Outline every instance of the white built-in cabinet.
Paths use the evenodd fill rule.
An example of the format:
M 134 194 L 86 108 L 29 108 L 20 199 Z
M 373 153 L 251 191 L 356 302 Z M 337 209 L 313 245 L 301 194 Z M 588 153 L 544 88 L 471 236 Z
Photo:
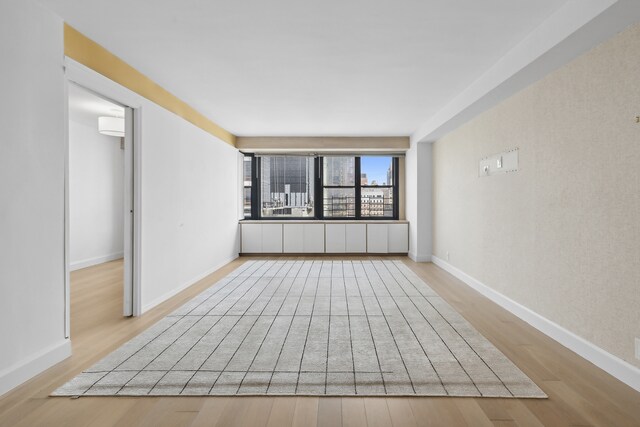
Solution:
M 350 253 L 367 253 L 367 224 L 345 224 L 345 252 Z
M 304 239 L 303 230 L 304 224 L 293 223 L 295 224 L 284 224 L 283 227 L 284 236 L 283 239 L 283 252 L 288 253 L 303 253 L 304 243 Z
M 326 249 L 326 253 L 346 253 L 346 247 L 345 228 L 346 224 L 325 224 L 325 233 Z
M 367 224 L 367 253 L 388 253 L 388 224 Z
M 387 235 L 387 245 L 389 253 L 406 253 L 409 249 L 408 240 L 409 228 L 408 230 L 409 223 L 400 223 L 398 224 L 388 224 Z
M 262 224 L 241 224 L 241 251 L 245 253 L 259 253 L 263 252 L 262 247 Z
M 367 253 L 367 239 L 366 232 L 367 224 L 335 223 L 326 223 L 325 229 L 326 253 Z
M 241 224 L 241 231 L 242 253 L 283 253 L 283 224 L 275 224 L 271 223 L 259 224 L 251 223 L 253 224 Z
M 303 224 L 304 246 L 303 248 L 305 253 L 323 253 L 325 250 L 325 231 L 324 224 Z
M 408 253 L 408 223 L 400 221 L 396 222 L 353 222 L 349 223 L 329 222 L 311 222 L 307 223 L 291 222 L 254 222 L 241 222 L 241 231 L 242 253 L 402 253 Z
M 283 252 L 283 245 L 282 224 L 262 224 L 262 251 L 268 253 L 276 253 Z
M 302 224 L 298 223 L 286 224 L 283 224 L 283 253 L 323 253 L 325 249 L 324 236 L 324 224 Z

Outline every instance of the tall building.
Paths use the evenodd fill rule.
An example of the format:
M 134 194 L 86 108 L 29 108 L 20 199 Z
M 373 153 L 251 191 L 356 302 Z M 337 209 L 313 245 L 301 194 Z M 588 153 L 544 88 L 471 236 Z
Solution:
M 268 217 L 284 215 L 298 217 L 313 216 L 314 199 L 313 194 L 313 158 L 302 156 L 265 156 L 260 158 L 262 180 L 261 194 L 262 216 Z
M 356 203 L 355 194 L 355 161 L 353 157 L 332 156 L 324 157 L 323 174 L 323 186 L 346 187 L 344 188 L 324 188 L 323 192 L 323 208 L 325 216 L 332 217 L 351 217 L 355 216 L 355 207 Z

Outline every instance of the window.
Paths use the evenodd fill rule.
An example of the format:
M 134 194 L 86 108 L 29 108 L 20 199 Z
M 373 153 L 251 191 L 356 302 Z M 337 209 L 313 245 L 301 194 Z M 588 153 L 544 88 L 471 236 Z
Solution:
M 252 170 L 253 164 L 253 157 L 249 156 L 245 156 L 243 164 L 244 197 L 244 218 L 252 218 L 252 180 L 253 174 Z
M 286 155 L 245 156 L 244 171 L 244 204 L 245 218 L 262 219 L 274 218 L 307 219 L 398 219 L 398 158 L 391 156 L 323 156 L 319 157 Z
M 379 156 L 366 156 L 360 158 L 361 182 L 361 197 L 360 195 L 361 205 L 360 216 L 364 218 L 369 218 L 380 217 L 391 218 L 395 217 L 394 191 L 395 171 L 393 157 Z
M 262 218 L 269 217 L 315 218 L 314 204 L 314 158 L 305 156 L 261 156 L 260 161 L 260 214 Z
M 325 157 L 322 159 L 323 171 L 322 177 L 323 193 L 323 213 L 324 217 L 333 218 L 354 218 L 356 215 L 356 182 L 355 157 Z

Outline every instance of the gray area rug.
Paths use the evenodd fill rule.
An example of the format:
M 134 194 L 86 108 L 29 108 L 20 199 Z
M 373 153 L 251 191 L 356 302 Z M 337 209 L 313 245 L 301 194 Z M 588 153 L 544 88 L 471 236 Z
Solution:
M 545 398 L 545 393 L 401 261 L 334 261 L 325 259 L 302 261 L 250 260 L 226 277 L 55 391 L 54 396 L 111 395 L 358 395 L 362 396 L 387 395 L 517 397 Z

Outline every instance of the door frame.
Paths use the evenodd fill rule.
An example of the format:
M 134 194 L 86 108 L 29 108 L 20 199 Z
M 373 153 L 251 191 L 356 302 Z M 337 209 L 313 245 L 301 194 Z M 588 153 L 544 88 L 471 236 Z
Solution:
M 123 225 L 124 243 L 124 274 L 123 287 L 124 291 L 123 300 L 123 315 L 127 317 L 134 315 L 134 288 L 133 284 L 134 278 L 134 263 L 136 258 L 133 250 L 134 246 L 134 207 L 135 181 L 134 176 L 135 166 L 134 143 L 134 118 L 135 110 L 128 106 L 124 106 L 125 114 L 124 160 L 124 189 L 123 194 L 124 198 L 123 209 L 124 221 Z
M 141 150 L 140 144 L 141 138 L 142 107 L 139 98 L 126 89 L 102 75 L 65 56 L 65 102 L 68 102 L 68 85 L 74 84 L 99 96 L 124 107 L 127 126 L 125 140 L 125 183 L 125 212 L 125 275 L 130 280 L 125 280 L 125 289 L 127 293 L 124 299 L 123 316 L 138 316 L 142 314 L 141 295 Z M 65 108 L 65 163 L 64 186 L 64 273 L 65 338 L 70 336 L 70 289 L 69 224 L 69 153 L 68 108 Z

